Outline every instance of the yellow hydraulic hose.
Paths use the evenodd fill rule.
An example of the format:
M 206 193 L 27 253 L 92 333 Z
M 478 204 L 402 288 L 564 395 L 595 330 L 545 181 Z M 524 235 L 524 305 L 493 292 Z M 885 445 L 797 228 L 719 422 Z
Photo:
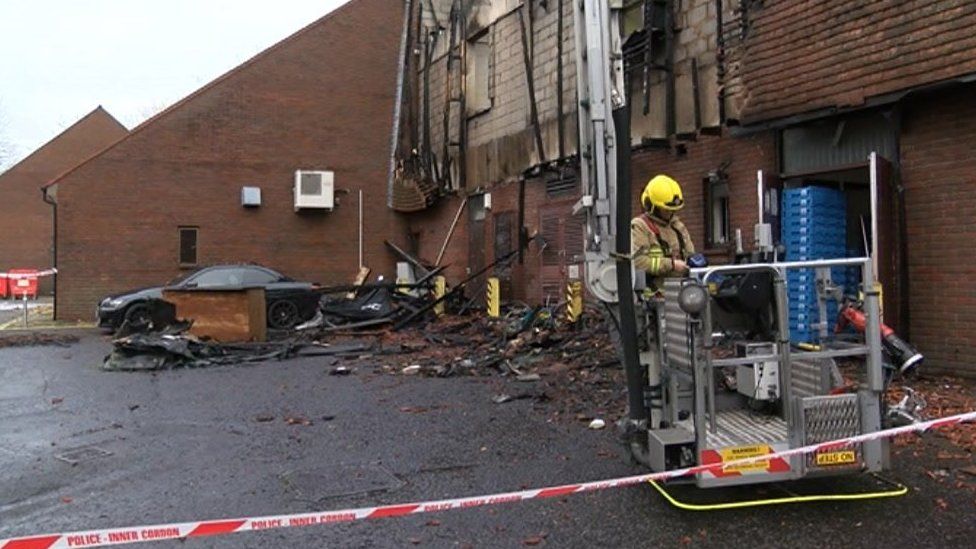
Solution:
M 892 490 L 853 494 L 822 494 L 802 496 L 791 496 L 787 497 L 712 504 L 694 504 L 679 501 L 669 494 L 666 490 L 653 480 L 648 482 L 675 507 L 685 510 L 694 511 L 712 511 L 783 504 L 802 503 L 818 501 L 846 501 L 875 499 L 902 496 L 908 492 L 908 488 L 900 483 L 883 478 L 877 475 L 873 475 L 876 479 L 896 487 Z

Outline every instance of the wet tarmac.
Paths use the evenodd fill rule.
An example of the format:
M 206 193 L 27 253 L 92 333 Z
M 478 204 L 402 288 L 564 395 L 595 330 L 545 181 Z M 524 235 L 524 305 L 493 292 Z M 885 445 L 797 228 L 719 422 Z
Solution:
M 378 356 L 354 361 L 323 357 L 241 366 L 145 373 L 102 372 L 97 368 L 110 345 L 98 332 L 88 331 L 74 346 L 0 348 L 0 538 L 63 531 L 337 509 L 472 495 L 616 477 L 644 472 L 623 459 L 613 430 L 593 431 L 578 421 L 551 421 L 545 404 L 523 399 L 495 405 L 491 399 L 511 382 L 498 378 L 426 378 L 380 374 Z M 533 502 L 348 524 L 239 534 L 141 545 L 147 547 L 516 547 L 528 544 L 558 547 L 744 546 L 749 547 L 929 547 L 968 546 L 976 533 L 976 496 L 972 490 L 935 479 L 937 440 L 897 453 L 890 476 L 912 487 L 908 496 L 889 500 L 811 504 L 705 513 L 675 510 L 647 485 Z M 827 487 L 856 490 L 863 481 L 848 478 Z M 337 364 L 355 369 L 351 375 L 328 375 Z M 708 492 L 707 498 L 744 495 L 741 490 L 733 493 Z M 780 495 L 777 490 L 752 488 L 752 494 Z

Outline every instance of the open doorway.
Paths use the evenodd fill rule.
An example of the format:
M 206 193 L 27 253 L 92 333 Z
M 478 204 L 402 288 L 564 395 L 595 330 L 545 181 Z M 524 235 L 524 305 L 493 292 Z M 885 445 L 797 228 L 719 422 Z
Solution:
M 783 175 L 782 180 L 783 189 L 791 189 L 814 186 L 835 189 L 843 193 L 845 209 L 845 226 L 844 257 L 872 257 L 876 277 L 882 284 L 884 322 L 897 330 L 901 315 L 901 283 L 898 267 L 901 255 L 897 217 L 897 198 L 894 192 L 893 171 L 889 162 L 873 152 L 864 163 L 845 166 L 824 171 Z M 877 218 L 872 217 L 872 210 L 877 211 Z

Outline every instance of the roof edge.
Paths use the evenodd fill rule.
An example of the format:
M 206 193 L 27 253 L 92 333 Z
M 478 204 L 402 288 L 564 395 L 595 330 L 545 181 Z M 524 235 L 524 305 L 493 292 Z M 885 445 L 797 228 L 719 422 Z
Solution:
M 5 170 L 0 176 L 7 174 L 30 160 L 42 151 L 73 130 L 85 121 L 99 113 L 101 113 L 109 118 L 109 119 L 127 132 L 130 131 L 100 104 L 97 107 L 86 114 L 48 140 L 43 144 L 35 149 L 22 159 Z
M 45 189 L 58 183 L 66 177 L 105 154 L 138 133 L 151 126 L 196 98 L 279 49 L 299 38 L 315 27 L 337 16 L 350 6 L 355 4 L 361 0 L 349 0 L 349 1 L 264 49 L 245 61 L 222 74 L 133 128 L 129 133 L 68 170 L 52 179 L 40 188 Z

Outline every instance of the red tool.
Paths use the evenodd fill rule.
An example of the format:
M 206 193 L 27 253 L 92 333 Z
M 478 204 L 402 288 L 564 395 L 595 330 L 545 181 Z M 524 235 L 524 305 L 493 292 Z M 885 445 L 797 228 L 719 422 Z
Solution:
M 899 372 L 903 374 L 916 367 L 923 361 L 924 357 L 918 350 L 903 340 L 889 327 L 882 323 L 880 327 L 883 348 L 899 366 Z M 847 301 L 839 312 L 835 329 L 835 333 L 839 333 L 848 325 L 852 325 L 859 333 L 866 333 L 866 317 L 862 309 L 863 303 L 859 302 Z

